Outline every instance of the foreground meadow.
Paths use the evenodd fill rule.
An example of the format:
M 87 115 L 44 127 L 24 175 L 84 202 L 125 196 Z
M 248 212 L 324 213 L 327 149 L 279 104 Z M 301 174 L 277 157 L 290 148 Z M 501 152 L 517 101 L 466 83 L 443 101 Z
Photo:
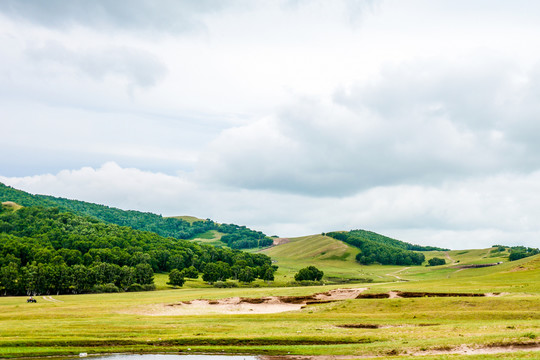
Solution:
M 224 289 L 194 287 L 137 293 L 72 295 L 38 297 L 38 304 L 27 304 L 24 297 L 0 297 L 0 358 L 119 352 L 230 353 L 246 353 L 264 355 L 282 355 L 343 356 L 347 358 L 370 356 L 400 357 L 430 359 L 492 359 L 536 359 L 540 353 L 540 256 L 530 259 L 524 259 L 497 269 L 472 269 L 449 273 L 441 267 L 439 276 L 419 275 L 420 268 L 390 269 L 404 278 L 409 276 L 411 281 L 401 281 L 348 285 L 333 285 L 306 287 L 271 287 Z M 213 310 L 190 313 L 164 315 L 155 309 L 198 299 L 212 300 L 237 297 L 260 298 L 270 296 L 303 296 L 341 288 L 362 288 L 363 293 L 382 293 L 392 290 L 449 292 L 498 293 L 494 296 L 478 297 L 436 297 L 369 299 L 351 299 L 308 305 L 298 310 L 264 314 L 221 313 Z

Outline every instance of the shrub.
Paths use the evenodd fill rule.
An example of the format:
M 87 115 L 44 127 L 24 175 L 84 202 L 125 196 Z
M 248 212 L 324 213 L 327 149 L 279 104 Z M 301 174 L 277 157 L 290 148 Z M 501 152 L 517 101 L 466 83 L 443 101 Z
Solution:
M 120 290 L 117 286 L 112 283 L 108 283 L 108 284 L 97 285 L 93 286 L 91 291 L 94 293 L 112 293 L 119 292 Z
M 302 281 L 306 280 L 311 281 L 320 281 L 325 273 L 314 266 L 309 266 L 307 267 L 302 269 L 296 274 L 295 275 L 295 280 L 298 281 Z
M 218 281 L 213 284 L 213 286 L 217 288 L 235 288 L 239 287 L 238 283 L 234 282 L 226 281 Z
M 435 257 L 428 260 L 428 262 L 429 266 L 434 266 L 445 265 L 446 263 L 445 259 Z

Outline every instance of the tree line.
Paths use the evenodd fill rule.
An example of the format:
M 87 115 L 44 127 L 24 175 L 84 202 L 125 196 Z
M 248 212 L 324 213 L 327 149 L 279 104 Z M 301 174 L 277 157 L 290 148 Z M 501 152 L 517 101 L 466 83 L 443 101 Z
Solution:
M 536 248 L 527 247 L 521 246 L 510 247 L 509 260 L 509 261 L 513 261 L 532 256 L 539 254 L 540 254 L 540 249 Z
M 449 251 L 449 249 L 431 246 L 423 246 L 409 243 L 388 237 L 374 232 L 360 229 L 348 231 L 348 233 L 352 236 L 360 238 L 393 247 L 402 248 L 400 249 L 415 251 Z
M 219 248 L 208 245 L 201 245 L 185 240 L 166 238 L 151 232 L 135 230 L 131 228 L 102 222 L 92 217 L 78 215 L 62 211 L 58 208 L 26 207 L 16 210 L 0 207 L 0 291 L 7 295 L 18 295 L 26 293 L 75 293 L 108 290 L 127 291 L 131 289 L 151 289 L 154 272 L 182 271 L 188 269 L 199 274 L 204 272 L 208 264 L 218 264 L 223 271 L 225 264 L 231 269 L 231 276 L 239 276 L 240 271 L 253 271 L 258 277 L 262 272 L 275 271 L 268 256 L 261 254 L 250 254 L 235 249 Z M 50 279 L 49 283 L 41 279 Z
M 356 261 L 363 265 L 367 265 L 377 263 L 384 265 L 421 265 L 425 260 L 425 256 L 421 253 L 405 249 L 401 246 L 389 245 L 394 243 L 386 239 L 394 240 L 380 235 L 377 237 L 372 236 L 366 237 L 364 230 L 355 230 L 348 232 L 336 232 L 326 233 L 326 235 L 347 243 L 361 250 L 356 257 Z M 387 238 L 383 241 L 380 241 L 381 238 Z

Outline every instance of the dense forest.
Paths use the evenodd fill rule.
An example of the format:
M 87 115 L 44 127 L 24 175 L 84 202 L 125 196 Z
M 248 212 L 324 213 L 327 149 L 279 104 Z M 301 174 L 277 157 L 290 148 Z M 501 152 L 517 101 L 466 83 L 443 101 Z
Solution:
M 131 291 L 152 289 L 154 272 L 168 272 L 175 269 L 201 273 L 211 282 L 225 278 L 234 278 L 241 273 L 250 272 L 255 277 L 271 279 L 276 268 L 271 265 L 271 258 L 262 254 L 250 254 L 238 250 L 197 244 L 190 241 L 163 237 L 154 233 L 106 223 L 89 216 L 83 216 L 63 211 L 58 208 L 46 208 L 33 206 L 17 209 L 0 206 L 0 292 L 5 295 L 77 293 L 112 291 Z M 220 276 L 214 280 L 215 272 Z
M 394 239 L 371 231 L 358 229 L 349 231 L 349 234 L 356 237 L 372 241 L 389 246 L 400 248 L 405 250 L 420 251 L 448 251 L 449 249 L 437 247 L 429 246 L 423 246 L 411 244 L 406 242 Z
M 12 201 L 23 206 L 57 207 L 61 210 L 89 216 L 108 223 L 130 227 L 134 229 L 153 232 L 164 237 L 172 237 L 178 239 L 191 239 L 210 230 L 215 230 L 225 234 L 221 239 L 227 246 L 237 249 L 257 248 L 270 246 L 274 241 L 259 231 L 252 230 L 246 227 L 232 224 L 219 224 L 209 219 L 198 221 L 192 223 L 178 218 L 165 218 L 160 215 L 151 213 L 120 209 L 81 201 L 42 195 L 34 195 L 13 188 L 0 183 L 0 202 Z
M 336 232 L 326 233 L 326 235 L 345 242 L 360 249 L 359 255 L 357 253 L 356 260 L 361 264 L 367 265 L 377 263 L 384 265 L 421 265 L 425 260 L 425 255 L 414 251 L 428 251 L 439 250 L 443 251 L 447 249 L 414 245 L 387 237 L 373 232 L 362 230 L 353 230 L 348 232 Z

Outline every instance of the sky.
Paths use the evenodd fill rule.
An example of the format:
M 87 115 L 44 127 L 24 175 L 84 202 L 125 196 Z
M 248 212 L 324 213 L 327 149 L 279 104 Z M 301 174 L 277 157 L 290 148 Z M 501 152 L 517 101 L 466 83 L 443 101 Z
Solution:
M 489 247 L 494 244 L 540 246 L 540 51 L 540 2 L 483 0 L 331 0 L 155 0 L 70 0 L 1 0 L 0 5 L 0 182 L 33 193 L 46 194 L 170 216 L 189 215 L 248 226 L 274 236 L 291 237 L 339 230 L 366 229 L 409 242 L 457 249 Z

